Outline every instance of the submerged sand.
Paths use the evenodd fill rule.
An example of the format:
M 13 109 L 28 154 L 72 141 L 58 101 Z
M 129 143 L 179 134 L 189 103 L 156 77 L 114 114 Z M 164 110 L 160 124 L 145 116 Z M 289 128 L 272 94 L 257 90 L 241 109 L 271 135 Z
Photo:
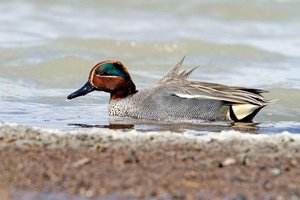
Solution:
M 261 135 L 247 134 L 234 131 L 225 131 L 218 133 L 199 136 L 169 132 L 138 132 L 134 130 L 126 131 L 113 131 L 106 129 L 94 129 L 88 132 L 63 132 L 8 125 L 0 125 L 0 196 L 4 199 L 19 199 L 23 192 L 29 192 L 39 195 L 60 195 L 61 199 L 68 199 L 75 196 L 84 198 L 89 196 L 93 199 L 300 199 L 300 136 L 287 133 L 275 135 Z

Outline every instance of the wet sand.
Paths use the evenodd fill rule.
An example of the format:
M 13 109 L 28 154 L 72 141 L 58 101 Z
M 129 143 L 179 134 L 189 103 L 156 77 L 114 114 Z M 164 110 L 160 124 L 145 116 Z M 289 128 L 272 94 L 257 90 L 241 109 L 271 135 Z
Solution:
M 43 196 L 56 194 L 62 199 L 69 199 L 75 197 L 98 199 L 241 199 L 300 199 L 300 136 L 286 133 L 273 136 L 267 135 L 244 134 L 233 131 L 229 131 L 201 136 L 197 136 L 168 132 L 152 132 L 142 133 L 134 131 L 110 131 L 106 129 L 97 129 L 87 132 L 77 132 L 63 133 L 56 131 L 48 131 L 17 126 L 0 125 L 0 195 L 2 199 L 18 199 L 27 193 Z

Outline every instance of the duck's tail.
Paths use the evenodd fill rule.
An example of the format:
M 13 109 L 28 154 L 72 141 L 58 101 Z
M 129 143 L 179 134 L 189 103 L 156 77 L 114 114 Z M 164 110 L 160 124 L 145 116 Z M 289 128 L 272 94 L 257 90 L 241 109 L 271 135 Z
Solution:
M 239 122 L 252 122 L 253 119 L 260 110 L 268 104 L 262 105 L 244 104 L 234 104 L 230 106 L 228 113 L 228 115 L 227 115 L 230 121 Z

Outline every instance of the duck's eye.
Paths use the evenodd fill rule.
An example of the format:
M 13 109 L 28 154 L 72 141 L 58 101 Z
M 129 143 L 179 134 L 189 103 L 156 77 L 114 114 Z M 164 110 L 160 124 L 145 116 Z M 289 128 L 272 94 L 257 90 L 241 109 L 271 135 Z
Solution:
M 109 74 L 105 71 L 101 71 L 97 73 L 98 75 L 103 76 L 108 76 Z

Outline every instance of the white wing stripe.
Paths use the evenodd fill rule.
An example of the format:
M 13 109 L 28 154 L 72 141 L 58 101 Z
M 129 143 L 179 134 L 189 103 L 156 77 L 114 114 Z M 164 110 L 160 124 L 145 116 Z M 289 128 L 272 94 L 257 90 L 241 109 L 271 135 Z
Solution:
M 202 95 L 196 95 L 182 94 L 174 94 L 177 96 L 183 98 L 189 98 L 187 99 L 195 98 L 208 99 L 219 100 L 223 100 L 217 97 Z

